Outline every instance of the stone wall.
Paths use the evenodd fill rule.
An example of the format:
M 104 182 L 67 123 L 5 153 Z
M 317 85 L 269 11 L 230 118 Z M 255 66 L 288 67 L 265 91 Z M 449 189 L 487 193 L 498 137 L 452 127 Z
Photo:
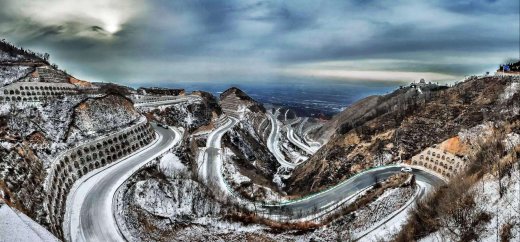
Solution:
M 55 83 L 33 82 L 17 82 L 5 87 L 0 88 L 0 101 L 39 101 L 48 98 L 64 95 L 72 95 L 77 93 L 77 88 L 75 85 L 68 83 Z
M 67 74 L 61 71 L 56 70 L 48 67 L 38 67 L 37 70 L 39 77 L 41 82 L 54 83 L 66 83 L 70 80 Z
M 435 147 L 430 147 L 424 150 L 420 153 L 412 157 L 412 163 L 410 164 L 420 166 L 437 173 L 447 178 L 450 178 L 456 175 L 466 167 L 465 161 L 451 153 L 440 149 L 434 146 Z
M 59 156 L 53 164 L 45 186 L 47 196 L 45 200 L 45 205 L 49 218 L 49 229 L 58 237 L 63 238 L 62 225 L 64 218 L 67 196 L 75 181 L 91 171 L 114 162 L 136 151 L 150 143 L 154 140 L 156 134 L 150 124 L 143 118 L 136 124 L 130 127 L 115 133 L 90 142 L 85 143 L 68 150 Z

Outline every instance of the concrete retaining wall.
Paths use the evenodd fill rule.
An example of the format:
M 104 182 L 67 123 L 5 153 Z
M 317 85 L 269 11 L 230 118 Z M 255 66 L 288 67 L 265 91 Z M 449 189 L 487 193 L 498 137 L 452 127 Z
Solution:
M 75 85 L 68 83 L 56 83 L 34 82 L 19 82 L 11 84 L 5 87 L 0 88 L 0 101 L 38 101 L 42 100 L 46 98 L 50 98 L 63 95 L 71 95 L 76 94 L 78 89 Z
M 75 181 L 93 170 L 104 166 L 114 162 L 138 150 L 153 141 L 156 135 L 153 129 L 146 119 L 142 119 L 139 123 L 123 130 L 107 136 L 75 147 L 60 155 L 53 164 L 45 186 L 47 194 L 45 201 L 45 208 L 47 209 L 51 232 L 63 239 L 62 222 L 63 224 L 67 196 Z
M 439 149 L 435 147 L 429 147 L 418 154 L 412 157 L 411 165 L 421 166 L 429 170 L 431 170 L 445 177 L 446 178 L 450 178 L 456 175 L 466 167 L 466 164 L 464 160 L 446 151 Z
M 37 70 L 39 77 L 41 82 L 60 83 L 64 83 L 68 82 L 69 78 L 67 74 L 61 71 L 57 70 L 47 67 L 38 67 Z

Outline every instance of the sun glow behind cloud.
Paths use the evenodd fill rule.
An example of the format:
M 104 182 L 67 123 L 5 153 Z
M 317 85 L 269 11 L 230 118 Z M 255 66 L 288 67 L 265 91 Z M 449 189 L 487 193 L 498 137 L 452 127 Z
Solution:
M 17 17 L 44 27 L 56 27 L 64 37 L 74 37 L 74 36 L 95 38 L 100 36 L 95 35 L 111 35 L 116 33 L 121 30 L 123 25 L 139 14 L 145 9 L 145 5 L 143 1 L 135 0 L 127 0 L 123 1 L 115 0 L 76 0 L 72 1 L 68 0 L 19 0 L 6 2 L 3 7 L 9 9 L 11 13 Z M 102 30 L 97 32 L 93 30 Z

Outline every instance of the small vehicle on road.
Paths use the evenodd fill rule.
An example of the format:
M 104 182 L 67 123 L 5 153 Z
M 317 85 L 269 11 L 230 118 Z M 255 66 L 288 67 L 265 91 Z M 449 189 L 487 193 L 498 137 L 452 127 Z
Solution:
M 168 129 L 169 128 L 168 125 L 160 123 L 157 123 L 158 126 L 163 128 Z
M 406 173 L 411 173 L 412 172 L 412 168 L 408 167 L 402 167 L 400 171 Z

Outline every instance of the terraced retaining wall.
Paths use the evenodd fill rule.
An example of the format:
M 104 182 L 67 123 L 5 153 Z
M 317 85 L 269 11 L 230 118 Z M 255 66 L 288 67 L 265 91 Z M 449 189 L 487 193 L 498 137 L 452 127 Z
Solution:
M 64 83 L 68 82 L 69 78 L 69 76 L 65 73 L 61 71 L 57 70 L 47 67 L 38 67 L 37 69 L 38 75 L 40 79 L 41 82 L 56 83 Z
M 412 161 L 411 164 L 421 166 L 427 169 L 435 172 L 447 178 L 453 177 L 463 170 L 466 166 L 465 160 L 462 159 L 453 154 L 443 150 L 439 149 L 435 147 L 430 147 L 424 150 L 420 153 L 412 157 Z
M 77 93 L 77 88 L 75 85 L 68 83 L 56 83 L 34 82 L 19 82 L 11 84 L 5 87 L 0 88 L 0 101 L 38 101 L 42 100 L 46 98 L 54 97 L 64 95 L 72 95 Z
M 62 227 L 65 211 L 67 196 L 75 181 L 91 171 L 112 163 L 136 151 L 150 143 L 154 140 L 156 135 L 153 129 L 146 119 L 142 118 L 138 123 L 128 128 L 90 142 L 85 143 L 68 150 L 59 156 L 53 164 L 46 182 L 45 187 L 47 195 L 44 206 L 47 210 L 51 232 L 60 238 L 64 238 Z

